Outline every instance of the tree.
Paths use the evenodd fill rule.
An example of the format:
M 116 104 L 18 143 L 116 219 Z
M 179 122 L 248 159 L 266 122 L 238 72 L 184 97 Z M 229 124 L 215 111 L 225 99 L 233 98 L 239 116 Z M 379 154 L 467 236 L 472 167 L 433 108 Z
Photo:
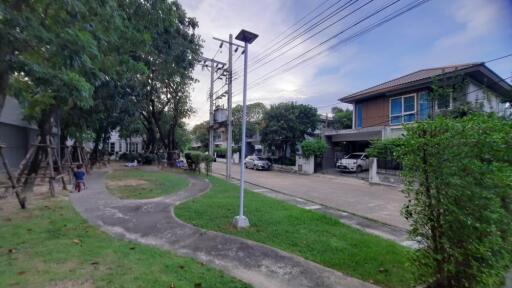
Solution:
M 270 149 L 276 149 L 286 156 L 286 149 L 291 149 L 294 154 L 294 149 L 298 143 L 304 140 L 306 135 L 312 136 L 317 128 L 320 118 L 317 113 L 317 109 L 309 105 L 300 104 L 296 104 L 292 102 L 274 104 L 263 114 L 263 124 L 261 136 L 261 142 Z
M 198 124 L 197 124 L 192 128 L 191 133 L 194 141 L 199 144 L 201 148 L 206 148 L 208 147 L 209 139 L 209 128 L 208 130 L 209 125 L 209 121 L 205 121 Z
M 66 117 L 68 111 L 75 113 L 88 108 L 93 104 L 92 96 L 97 86 L 110 75 L 104 72 L 102 64 L 106 58 L 104 52 L 110 50 L 120 40 L 115 36 L 124 35 L 117 30 L 124 27 L 115 1 L 87 2 L 73 0 L 69 1 L 25 1 L 13 0 L 0 2 L 0 30 L 2 34 L 2 48 L 0 48 L 0 105 L 4 101 L 6 92 L 18 99 L 23 109 L 24 119 L 38 126 L 39 142 L 26 172 L 27 176 L 24 180 L 21 173 L 16 181 L 22 184 L 23 190 L 36 180 L 34 175 L 38 173 L 42 160 L 49 158 L 50 150 L 45 148 L 51 141 L 52 130 L 62 117 Z M 25 197 L 19 197 L 21 207 L 25 207 Z
M 336 130 L 345 129 L 351 129 L 352 127 L 352 110 L 348 109 L 338 108 L 340 107 L 335 107 L 331 109 L 334 116 L 333 130 L 334 129 L 338 129 Z
M 432 120 L 405 126 L 406 134 L 398 150 L 398 156 L 404 167 L 402 174 L 408 201 L 403 210 L 403 216 L 411 222 L 410 236 L 422 244 L 413 259 L 418 271 L 419 281 L 433 288 L 462 287 L 502 287 L 504 275 L 511 265 L 512 249 L 512 184 L 512 155 L 509 150 L 512 143 L 512 123 L 492 114 L 474 113 L 462 118 L 437 117 Z
M 256 102 L 247 105 L 246 126 L 246 134 L 247 136 L 256 134 L 261 128 L 262 124 L 262 119 L 264 114 L 267 110 L 267 108 L 264 104 L 260 102 Z M 240 144 L 241 142 L 242 113 L 242 105 L 237 105 L 233 107 L 232 113 L 233 129 L 233 144 Z
M 138 91 L 135 95 L 140 115 L 145 122 L 146 129 L 158 137 L 158 144 L 163 146 L 167 153 L 167 160 L 172 162 L 174 158 L 173 151 L 177 150 L 176 134 L 180 121 L 190 116 L 193 111 L 190 100 L 189 88 L 194 81 L 192 74 L 194 68 L 200 54 L 201 45 L 199 36 L 194 33 L 198 25 L 196 20 L 187 16 L 180 4 L 175 1 L 169 2 L 165 0 L 154 0 L 148 4 L 138 1 L 133 2 L 134 7 L 129 10 L 129 17 L 139 24 L 138 29 L 143 30 L 143 35 L 150 40 L 148 49 L 137 55 L 148 69 L 149 74 L 138 81 Z

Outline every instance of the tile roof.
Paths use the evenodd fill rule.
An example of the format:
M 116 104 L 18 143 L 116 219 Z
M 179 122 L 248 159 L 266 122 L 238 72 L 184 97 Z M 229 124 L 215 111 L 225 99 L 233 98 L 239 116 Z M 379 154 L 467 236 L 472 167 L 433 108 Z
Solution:
M 429 79 L 433 77 L 438 76 L 445 73 L 449 73 L 460 70 L 484 64 L 481 62 L 474 62 L 476 63 L 471 63 L 438 67 L 419 70 L 400 77 L 377 85 L 360 91 L 343 97 L 338 100 L 343 101 L 352 101 L 358 99 L 376 95 L 377 94 L 388 92 L 397 89 L 404 88 L 413 83 L 419 81 Z

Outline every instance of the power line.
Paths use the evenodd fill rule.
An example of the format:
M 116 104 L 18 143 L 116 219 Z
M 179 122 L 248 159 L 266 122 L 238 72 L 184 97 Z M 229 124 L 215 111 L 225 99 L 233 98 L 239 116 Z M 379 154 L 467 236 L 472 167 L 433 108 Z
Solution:
M 272 55 L 273 53 L 277 53 L 280 49 L 275 50 L 274 52 L 269 54 L 267 58 L 275 56 L 261 64 L 255 66 L 252 70 L 256 70 L 273 61 L 286 54 L 317 35 L 326 30 L 345 19 L 356 12 L 373 2 L 375 0 L 369 0 L 364 4 L 347 14 L 326 26 L 320 30 L 313 34 L 307 37 L 298 43 L 280 53 L 276 55 Z M 343 12 L 347 8 L 359 1 L 360 0 L 355 0 L 355 2 L 350 1 L 346 3 L 352 2 L 347 6 L 339 7 L 344 9 L 337 11 L 335 15 L 330 16 L 333 17 L 339 13 Z M 324 23 L 328 19 L 304 32 L 305 33 L 297 36 L 301 37 L 305 35 L 309 32 L 313 30 L 320 25 Z M 286 45 L 278 47 L 281 48 L 285 48 Z
M 285 40 L 299 30 L 312 21 L 317 18 L 337 4 L 343 0 L 337 0 L 336 2 L 320 12 L 304 23 L 293 31 L 289 33 L 280 39 L 279 39 L 283 33 L 284 34 L 292 28 L 296 26 L 310 15 L 327 3 L 331 0 L 326 0 L 309 12 L 296 22 L 290 26 L 284 31 L 279 34 L 275 37 L 274 37 L 272 41 L 268 42 L 272 45 L 266 47 L 264 50 L 272 49 L 274 47 L 280 43 Z M 255 60 L 251 61 L 251 65 L 253 61 L 259 61 L 259 58 L 263 57 L 269 52 L 267 52 L 255 58 Z M 271 42 L 275 40 L 279 40 L 277 41 L 271 44 Z M 239 65 L 238 70 L 241 68 Z
M 290 35 L 291 35 L 291 33 L 289 34 L 284 38 L 272 44 L 272 42 L 276 40 L 280 37 L 280 35 L 284 34 L 290 30 L 295 26 L 297 25 L 321 7 L 327 3 L 331 1 L 332 0 L 326 0 L 321 3 L 321 4 L 317 6 L 302 17 L 297 21 L 275 37 L 270 41 L 267 43 L 272 45 L 270 45 L 265 49 L 269 49 L 276 45 Z M 299 30 L 302 26 L 298 28 Z M 329 6 L 328 10 L 330 8 Z
M 316 22 L 309 26 L 303 31 L 293 37 L 280 45 L 276 48 L 272 49 L 264 54 L 264 56 L 256 60 L 255 60 L 253 64 L 257 64 L 261 62 L 269 57 L 274 53 L 282 49 L 308 33 L 343 11 L 347 8 L 359 1 L 360 0 L 349 0 L 344 4 L 337 8 L 333 11 Z M 342 1 L 336 1 L 335 5 L 341 2 Z M 319 32 L 326 30 L 329 26 Z M 334 22 L 331 26 L 335 24 Z M 331 8 L 333 5 L 328 8 Z
M 253 82 L 253 85 L 259 81 L 264 81 L 268 79 L 280 69 L 297 60 L 308 54 L 314 50 L 326 44 L 346 32 L 381 12 L 400 1 L 402 0 L 395 0 L 395 1 L 377 10 L 369 15 L 364 17 L 355 23 L 346 28 L 330 37 L 317 45 L 311 48 L 299 55 L 276 68 L 271 74 L 263 77 L 259 78 Z M 287 68 L 282 72 L 287 72 L 291 70 L 301 64 L 324 53 L 340 44 L 339 43 L 334 45 L 301 61 L 289 68 Z M 353 36 L 358 36 L 358 32 L 350 36 L 345 39 L 352 40 Z M 363 29 L 363 31 L 359 32 L 361 35 L 372 30 Z M 382 25 L 388 21 L 381 23 Z M 422 0 L 425 1 L 431 1 L 429 0 Z
M 343 0 L 337 0 L 336 2 L 325 9 L 323 10 L 312 18 L 304 23 L 293 31 L 289 33 L 265 49 L 271 49 L 299 30 L 324 13 Z M 329 2 L 331 0 L 328 0 L 323 2 L 318 6 L 312 10 L 303 17 L 298 21 L 289 27 L 286 31 L 281 33 L 282 34 L 286 33 L 285 32 L 291 28 L 297 25 L 304 19 L 322 6 Z M 279 38 L 280 36 L 279 34 L 275 39 Z M 257 57 L 254 61 L 258 61 Z
M 254 88 L 259 86 L 272 77 L 277 73 L 285 73 L 292 70 L 298 66 L 342 44 L 358 38 L 367 33 L 408 12 L 432 0 L 419 0 L 413 3 L 407 5 L 391 13 L 375 23 L 368 26 L 362 30 L 353 34 L 350 36 L 341 40 L 325 49 L 302 60 L 287 68 L 285 66 L 301 58 L 312 51 L 324 45 L 337 37 L 356 25 L 377 14 L 400 0 L 396 0 L 393 2 L 365 17 L 356 23 L 332 36 L 326 40 L 276 68 L 269 74 L 258 78 L 252 83 L 250 89 Z M 283 69 L 282 72 L 278 70 Z

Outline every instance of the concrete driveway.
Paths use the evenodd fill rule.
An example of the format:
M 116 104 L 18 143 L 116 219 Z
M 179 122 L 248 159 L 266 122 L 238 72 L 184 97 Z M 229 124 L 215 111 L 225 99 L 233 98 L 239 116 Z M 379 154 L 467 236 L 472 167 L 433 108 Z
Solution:
M 405 196 L 395 187 L 380 185 L 370 185 L 368 182 L 350 177 L 322 175 L 299 175 L 275 171 L 258 171 L 246 169 L 246 181 L 253 184 L 283 193 L 315 202 L 330 207 L 399 227 L 408 229 L 407 221 L 400 215 L 401 208 L 406 202 Z M 225 163 L 213 163 L 213 172 L 217 174 L 225 175 Z M 239 180 L 240 170 L 238 165 L 234 165 L 232 169 L 232 177 Z

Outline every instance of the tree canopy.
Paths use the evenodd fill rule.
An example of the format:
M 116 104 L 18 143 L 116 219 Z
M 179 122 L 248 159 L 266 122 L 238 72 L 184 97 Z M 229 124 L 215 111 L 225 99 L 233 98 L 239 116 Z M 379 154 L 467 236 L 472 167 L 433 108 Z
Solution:
M 270 149 L 277 149 L 284 152 L 287 147 L 293 148 L 299 143 L 304 140 L 306 135 L 312 136 L 317 129 L 320 118 L 315 107 L 303 104 L 296 104 L 292 102 L 286 102 L 273 105 L 263 114 L 263 123 L 261 137 L 261 142 Z
M 267 111 L 267 107 L 261 102 L 255 102 L 247 105 L 246 109 L 246 132 L 247 138 L 257 133 L 261 129 L 262 125 L 263 114 Z M 241 140 L 242 114 L 242 105 L 235 105 L 232 110 L 233 132 L 233 143 L 236 145 L 240 144 Z
M 338 130 L 343 129 L 351 129 L 352 127 L 352 117 L 353 115 L 352 110 L 348 109 L 349 108 L 345 109 L 337 107 L 333 107 L 331 110 L 334 119 L 333 128 Z
M 209 125 L 209 121 L 205 121 L 195 125 L 191 130 L 191 134 L 194 141 L 198 144 L 200 144 L 201 149 L 202 148 L 206 148 L 208 147 L 209 139 L 209 134 L 208 129 Z
M 124 1 L 107 0 L 103 1 L 26 1 L 13 0 L 0 2 L 0 109 L 7 94 L 14 96 L 22 105 L 25 119 L 38 125 L 43 140 L 57 122 L 61 123 L 63 139 L 69 136 L 78 139 L 89 131 L 94 134 L 95 151 L 105 141 L 112 130 L 120 128 L 123 134 L 143 131 L 147 134 L 145 138 L 153 150 L 161 147 L 168 151 L 177 149 L 177 134 L 183 120 L 193 112 L 190 102 L 189 87 L 194 82 L 192 71 L 202 48 L 199 36 L 194 32 L 198 25 L 196 19 L 188 17 L 178 1 L 155 0 L 151 1 L 132 0 Z

